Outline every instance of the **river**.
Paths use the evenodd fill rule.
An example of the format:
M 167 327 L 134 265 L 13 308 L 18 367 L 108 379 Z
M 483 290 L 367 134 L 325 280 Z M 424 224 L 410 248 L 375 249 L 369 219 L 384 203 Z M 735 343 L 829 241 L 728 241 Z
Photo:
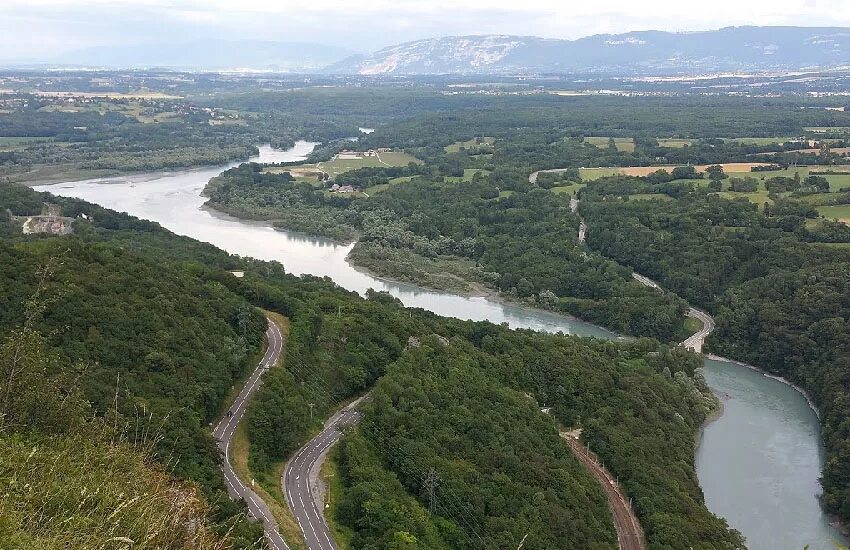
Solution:
M 696 457 L 697 471 L 709 508 L 744 534 L 751 549 L 800 549 L 807 543 L 812 550 L 831 549 L 844 540 L 828 522 L 819 505 L 819 472 L 824 458 L 817 418 L 797 391 L 755 371 L 724 362 L 705 359 L 706 380 L 724 401 L 724 415 L 704 428 Z M 426 309 L 445 316 L 507 324 L 512 327 L 616 339 L 613 333 L 573 318 L 481 297 L 465 297 L 377 279 L 352 267 L 345 259 L 352 245 L 340 245 L 327 240 L 272 229 L 267 224 L 246 222 L 203 208 L 206 199 L 199 194 L 209 179 L 221 173 L 223 166 L 71 182 L 37 187 L 38 190 L 81 199 L 156 222 L 178 234 L 206 241 L 234 254 L 282 262 L 289 273 L 331 277 L 340 286 L 363 294 L 369 288 L 390 292 L 408 306 Z M 289 151 L 276 151 L 267 146 L 261 147 L 256 162 L 278 162 L 303 160 L 315 144 L 300 141 Z

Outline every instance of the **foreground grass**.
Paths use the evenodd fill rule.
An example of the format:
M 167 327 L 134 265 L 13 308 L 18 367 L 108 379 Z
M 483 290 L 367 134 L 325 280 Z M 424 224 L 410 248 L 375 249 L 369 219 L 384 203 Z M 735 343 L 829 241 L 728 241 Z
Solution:
M 210 533 L 205 524 L 206 508 L 192 487 L 173 481 L 160 468 L 146 463 L 144 456 L 125 444 L 116 444 L 83 435 L 44 436 L 0 433 L 0 546 L 4 549 L 26 549 L 55 550 L 73 548 L 122 549 L 181 549 L 188 548 L 223 549 L 228 547 L 225 542 Z

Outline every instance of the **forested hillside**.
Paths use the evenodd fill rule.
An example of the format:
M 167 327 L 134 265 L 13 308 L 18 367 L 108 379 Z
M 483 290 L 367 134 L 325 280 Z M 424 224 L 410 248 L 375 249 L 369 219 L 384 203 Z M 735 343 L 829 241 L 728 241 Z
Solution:
M 29 322 L 30 329 L 44 335 L 46 348 L 60 358 L 60 364 L 85 366 L 74 374 L 82 396 L 97 416 L 119 413 L 122 432 L 136 437 L 145 433 L 151 459 L 155 457 L 170 474 L 197 484 L 210 504 L 219 535 L 231 530 L 231 540 L 242 546 L 252 546 L 262 534 L 240 517 L 240 507 L 230 502 L 224 490 L 216 452 L 207 426 L 219 413 L 231 386 L 248 372 L 258 352 L 265 324 L 263 318 L 250 304 L 211 278 L 211 268 L 202 264 L 204 254 L 172 260 L 170 255 L 211 248 L 168 234 L 156 226 L 77 201 L 63 201 L 67 211 L 87 212 L 93 222 L 77 220 L 78 235 L 61 238 L 23 237 L 9 219 L 2 222 L 5 238 L 0 241 L 0 278 L 4 291 L 0 300 L 0 330 L 4 335 Z M 24 188 L 0 186 L 0 208 L 23 214 L 40 211 L 42 197 Z M 27 313 L 33 295 L 44 305 L 30 320 Z M 215 253 L 223 262 L 229 257 L 219 251 Z M 168 253 L 161 243 L 170 244 Z
M 846 520 L 850 519 L 850 460 L 850 433 L 847 429 L 847 387 L 844 381 L 850 372 L 850 236 L 845 232 L 826 233 L 806 221 L 812 209 L 791 199 L 781 200 L 762 209 L 746 201 L 730 201 L 698 190 L 687 192 L 677 200 L 627 200 L 632 191 L 644 192 L 641 179 L 621 178 L 588 186 L 581 209 L 589 222 L 588 244 L 605 255 L 631 266 L 715 315 L 718 328 L 708 341 L 713 352 L 759 366 L 806 388 L 820 409 L 824 441 L 828 452 L 823 478 L 826 507 Z
M 713 399 L 695 369 L 695 357 L 654 353 L 654 344 L 620 346 L 588 340 L 509 332 L 495 327 L 469 325 L 445 343 L 433 337 L 401 357 L 378 384 L 361 433 L 347 441 L 341 451 L 342 469 L 353 489 L 338 506 L 337 516 L 355 529 L 358 549 L 392 535 L 378 518 L 366 529 L 359 518 L 377 503 L 398 499 L 387 474 L 392 473 L 407 491 L 430 503 L 423 476 L 431 468 L 441 480 L 435 504 L 440 517 L 465 517 L 459 533 L 436 521 L 437 530 L 450 548 L 510 547 L 528 533 L 526 544 L 535 548 L 566 547 L 597 548 L 616 547 L 604 526 L 597 526 L 588 511 L 606 507 L 551 425 L 553 420 L 540 412 L 541 402 L 553 407 L 552 413 L 560 426 L 584 426 L 584 437 L 614 468 L 635 503 L 651 548 L 688 545 L 721 548 L 741 547 L 740 537 L 725 530 L 723 521 L 705 512 L 700 490 L 693 475 L 693 433 L 713 405 Z M 426 523 L 417 527 L 427 534 Z
M 5 491 L 0 503 L 0 541 L 5 549 L 37 548 L 48 550 L 72 548 L 124 547 L 169 549 L 198 548 L 220 549 L 229 548 L 227 541 L 210 528 L 207 507 L 195 488 L 168 475 L 154 460 L 154 449 L 161 435 L 149 418 L 142 432 L 129 425 L 129 419 L 113 409 L 104 417 L 96 416 L 77 383 L 89 365 L 69 362 L 50 351 L 43 336 L 26 321 L 11 331 L 0 342 L 0 374 L 3 380 L 3 397 L 0 403 L 0 481 Z M 36 294 L 27 307 L 28 318 L 34 320 L 45 296 Z M 246 526 L 237 526 L 236 534 L 249 535 Z M 244 538 L 247 547 L 251 538 Z
M 533 529 L 528 548 L 543 548 L 559 540 L 605 548 L 613 544 L 610 516 L 596 481 L 587 476 L 559 439 L 554 423 L 539 411 L 539 403 L 553 404 L 556 418 L 566 426 L 584 425 L 587 440 L 612 464 L 634 500 L 651 541 L 674 535 L 718 547 L 734 547 L 739 539 L 705 508 L 693 471 L 694 432 L 714 405 L 694 368 L 692 355 L 671 355 L 651 341 L 625 345 L 510 331 L 487 323 L 462 322 L 402 308 L 395 298 L 372 292 L 366 300 L 322 280 L 285 276 L 279 265 L 239 260 L 205 245 L 169 234 L 157 226 L 75 200 L 56 199 L 68 213 L 85 213 L 92 219 L 75 221 L 76 235 L 61 237 L 21 236 L 13 219 L 3 220 L 4 333 L 25 322 L 26 302 L 38 285 L 39 265 L 53 266 L 43 290 L 45 308 L 32 324 L 46 335 L 46 348 L 63 364 L 85 362 L 88 366 L 79 376 L 80 400 L 109 426 L 115 412 L 131 443 L 137 432 L 151 433 L 149 456 L 170 474 L 195 482 L 207 504 L 213 531 L 226 536 L 223 546 L 249 547 L 260 538 L 257 527 L 238 520 L 239 506 L 226 499 L 206 423 L 216 414 L 230 386 L 247 371 L 257 351 L 264 323 L 249 303 L 286 314 L 292 321 L 284 368 L 271 371 L 248 416 L 252 467 L 262 475 L 306 440 L 328 412 L 382 380 L 362 431 L 344 445 L 345 496 L 335 514 L 354 534 L 355 548 L 411 536 L 419 547 L 481 547 L 475 532 L 489 525 L 496 540 L 513 540 Z M 423 512 L 428 503 L 411 470 L 394 450 L 401 447 L 378 437 L 397 437 L 400 403 L 423 408 L 418 431 L 407 431 L 418 457 L 429 461 L 443 479 L 445 493 L 463 491 L 461 509 L 440 508 L 434 519 Z M 45 198 L 27 189 L 5 186 L 0 204 L 15 214 L 33 213 Z M 54 452 L 73 461 L 62 449 L 77 444 L 97 454 L 101 443 L 71 443 L 64 429 Z M 452 456 L 475 467 L 465 471 L 427 457 Z M 464 441 L 472 431 L 493 439 L 462 448 L 450 443 Z M 661 501 L 677 503 L 674 512 L 659 517 L 653 512 Z M 656 446 L 658 457 L 631 452 L 632 445 Z M 110 471 L 93 463 L 91 475 L 105 483 Z M 238 280 L 222 268 L 246 269 L 246 277 Z M 483 502 L 504 501 L 502 510 L 482 508 Z M 524 502 L 521 516 L 511 512 L 516 497 Z M 649 393 L 634 403 L 635 389 L 645 385 Z M 553 514 L 567 518 L 569 529 L 551 520 Z M 376 506 L 388 515 L 382 518 L 366 512 Z M 431 439 L 429 425 L 440 426 L 438 439 Z M 306 403 L 315 403 L 315 418 L 310 419 Z M 500 402 L 501 415 L 487 409 Z M 414 392 L 400 401 L 393 393 Z

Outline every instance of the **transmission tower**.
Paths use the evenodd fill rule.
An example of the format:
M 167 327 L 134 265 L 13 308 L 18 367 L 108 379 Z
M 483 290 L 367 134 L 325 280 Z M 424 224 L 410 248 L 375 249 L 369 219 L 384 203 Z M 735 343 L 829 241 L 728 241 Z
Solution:
M 428 494 L 429 504 L 429 514 L 433 515 L 436 508 L 436 490 L 439 484 L 439 478 L 435 468 L 430 468 L 424 482 L 424 486 Z

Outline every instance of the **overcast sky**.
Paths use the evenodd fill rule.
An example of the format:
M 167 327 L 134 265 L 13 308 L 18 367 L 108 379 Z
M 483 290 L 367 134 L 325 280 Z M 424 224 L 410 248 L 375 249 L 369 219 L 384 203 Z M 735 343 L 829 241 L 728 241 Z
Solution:
M 254 38 L 263 40 L 323 42 L 365 52 L 398 42 L 436 36 L 464 34 L 515 34 L 562 38 L 575 38 L 598 33 L 653 29 L 678 31 L 715 29 L 723 26 L 752 24 L 769 25 L 850 26 L 850 0 L 518 0 L 510 2 L 495 0 L 0 0 L 0 59 L 36 59 L 91 46 L 161 42 L 174 43 L 204 37 Z

